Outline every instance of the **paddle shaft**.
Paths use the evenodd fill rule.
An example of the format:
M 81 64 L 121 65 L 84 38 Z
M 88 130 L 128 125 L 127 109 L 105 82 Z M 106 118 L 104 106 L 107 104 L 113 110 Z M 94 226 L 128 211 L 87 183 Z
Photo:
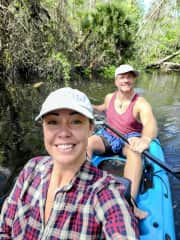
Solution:
M 175 177 L 180 178 L 177 174 L 180 174 L 180 171 L 179 170 L 175 170 L 170 167 L 167 163 L 161 161 L 150 153 L 149 154 L 148 150 L 144 150 L 142 154 L 160 166 L 167 171 L 174 175 Z M 104 126 L 109 129 L 122 139 L 123 141 L 129 144 L 129 143 L 126 137 L 121 133 L 106 123 L 104 121 Z

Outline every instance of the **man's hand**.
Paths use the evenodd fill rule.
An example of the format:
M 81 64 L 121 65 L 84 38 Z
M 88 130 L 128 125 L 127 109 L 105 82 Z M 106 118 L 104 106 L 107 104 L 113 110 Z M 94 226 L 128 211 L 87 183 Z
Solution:
M 141 137 L 133 137 L 128 139 L 129 144 L 129 148 L 134 151 L 140 153 L 141 153 L 146 149 L 148 149 L 149 145 L 151 141 L 152 140 L 148 137 L 143 136 Z

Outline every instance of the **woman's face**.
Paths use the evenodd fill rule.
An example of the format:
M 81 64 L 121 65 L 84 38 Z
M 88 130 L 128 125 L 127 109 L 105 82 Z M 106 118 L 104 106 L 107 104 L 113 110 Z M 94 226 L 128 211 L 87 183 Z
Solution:
M 52 157 L 55 162 L 63 166 L 70 165 L 72 166 L 81 164 L 85 158 L 88 138 L 92 133 L 93 128 L 93 124 L 90 123 L 89 119 L 75 111 L 66 109 L 62 109 L 60 110 L 56 110 L 50 113 L 43 117 L 43 127 L 44 139 L 45 147 L 47 151 Z

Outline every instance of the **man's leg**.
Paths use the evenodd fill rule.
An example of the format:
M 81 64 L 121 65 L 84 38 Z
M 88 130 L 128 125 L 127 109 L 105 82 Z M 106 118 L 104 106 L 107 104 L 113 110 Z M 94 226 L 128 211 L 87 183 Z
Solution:
M 123 152 L 127 159 L 126 158 L 126 162 L 124 170 L 124 177 L 125 177 L 131 180 L 131 196 L 134 198 L 132 199 L 136 199 L 139 189 L 139 187 L 142 175 L 143 166 L 141 156 L 142 155 L 133 151 L 126 145 L 123 150 Z M 142 219 L 146 217 L 147 216 L 147 212 L 144 211 L 139 209 L 135 206 L 134 207 L 134 214 L 140 219 Z
M 91 159 L 93 154 L 93 152 L 99 153 L 101 154 L 105 152 L 105 147 L 101 137 L 97 135 L 92 135 L 92 136 L 88 138 L 87 154 L 89 159 Z

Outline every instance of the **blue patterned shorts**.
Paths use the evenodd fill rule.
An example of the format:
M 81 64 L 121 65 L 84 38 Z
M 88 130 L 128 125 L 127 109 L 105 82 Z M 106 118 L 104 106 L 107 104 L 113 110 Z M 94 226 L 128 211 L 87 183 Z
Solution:
M 101 137 L 104 144 L 105 145 L 106 153 L 121 154 L 122 152 L 123 147 L 125 146 L 125 142 L 119 137 L 116 137 L 112 135 L 104 129 L 97 133 L 97 135 L 99 135 Z M 130 132 L 132 133 L 124 134 L 124 135 L 127 139 L 133 137 L 140 137 L 141 135 L 140 133 L 136 132 Z

